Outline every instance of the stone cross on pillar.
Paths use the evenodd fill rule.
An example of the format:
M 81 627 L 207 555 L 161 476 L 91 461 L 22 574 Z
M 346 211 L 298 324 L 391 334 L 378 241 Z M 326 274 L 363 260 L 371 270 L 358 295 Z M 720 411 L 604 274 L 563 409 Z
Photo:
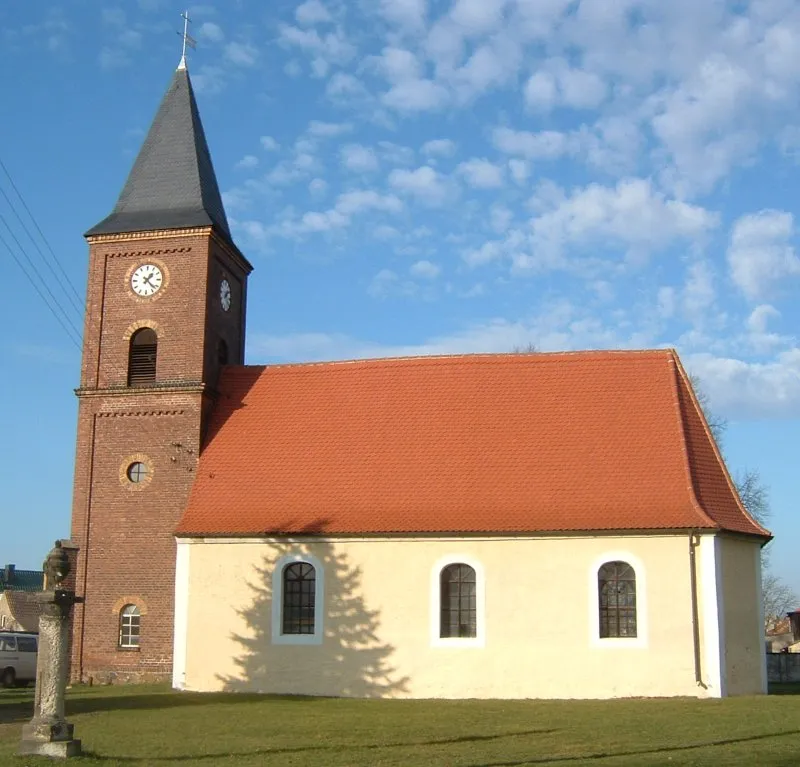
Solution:
M 81 742 L 73 738 L 73 725 L 66 721 L 64 705 L 68 666 L 68 638 L 70 613 L 74 604 L 83 601 L 73 591 L 59 588 L 70 571 L 69 559 L 58 540 L 45 561 L 45 578 L 44 591 L 37 596 L 40 606 L 38 654 L 34 714 L 32 720 L 23 727 L 20 754 L 67 758 L 81 754 Z

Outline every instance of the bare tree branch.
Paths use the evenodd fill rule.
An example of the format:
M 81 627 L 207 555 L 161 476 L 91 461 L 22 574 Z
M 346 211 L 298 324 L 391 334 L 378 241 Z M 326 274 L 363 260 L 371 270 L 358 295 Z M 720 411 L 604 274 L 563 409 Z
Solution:
M 766 572 L 763 577 L 762 586 L 765 621 L 765 631 L 773 628 L 777 622 L 785 618 L 787 613 L 795 609 L 798 604 L 797 596 L 790 587 L 777 576 L 770 572 Z

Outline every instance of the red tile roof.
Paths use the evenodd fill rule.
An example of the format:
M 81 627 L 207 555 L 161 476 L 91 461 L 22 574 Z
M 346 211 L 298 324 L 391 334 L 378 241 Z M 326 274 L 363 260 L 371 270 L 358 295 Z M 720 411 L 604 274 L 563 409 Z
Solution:
M 3 592 L 8 605 L 8 611 L 13 619 L 17 622 L 21 631 L 27 631 L 38 632 L 40 608 L 40 606 L 36 599 L 37 594 L 24 591 L 9 591 Z
M 720 529 L 765 536 L 770 534 L 751 519 L 741 505 L 674 350 L 424 357 L 290 365 L 232 367 L 225 369 L 190 499 L 177 535 L 245 535 L 316 532 L 351 534 L 582 531 L 603 530 Z

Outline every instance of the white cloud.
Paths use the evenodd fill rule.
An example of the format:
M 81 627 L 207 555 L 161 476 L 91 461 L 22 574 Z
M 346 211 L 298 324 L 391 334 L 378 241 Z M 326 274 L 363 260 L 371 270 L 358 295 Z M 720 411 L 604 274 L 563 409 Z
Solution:
M 544 111 L 548 111 L 554 107 L 557 101 L 558 95 L 558 91 L 555 78 L 551 73 L 544 71 L 536 71 L 528 80 L 524 88 L 523 93 L 525 102 L 530 108 Z
M 569 136 L 563 132 L 549 130 L 537 132 L 518 131 L 505 127 L 498 127 L 493 130 L 492 135 L 493 144 L 498 150 L 507 154 L 520 155 L 528 159 L 552 160 L 557 159 L 573 151 Z
M 476 48 L 464 64 L 448 75 L 448 79 L 452 84 L 461 102 L 466 103 L 495 87 L 499 87 L 513 83 L 523 60 L 522 50 L 512 36 L 498 35 Z
M 279 150 L 280 146 L 278 142 L 274 138 L 270 136 L 261 136 L 260 141 L 262 148 L 267 151 L 275 151 Z
M 400 112 L 414 112 L 434 110 L 443 108 L 448 101 L 448 92 L 443 86 L 431 80 L 425 79 L 410 79 L 393 85 L 382 97 L 382 102 L 387 106 Z
M 470 160 L 463 162 L 458 165 L 457 170 L 465 179 L 467 184 L 473 188 L 482 189 L 498 188 L 503 186 L 503 170 L 501 166 L 492 163 L 486 159 L 472 158 Z
M 800 261 L 790 240 L 794 237 L 795 232 L 793 216 L 788 211 L 764 210 L 758 213 L 742 216 L 734 222 L 727 257 L 732 280 L 749 300 L 765 299 L 781 287 L 786 279 L 800 275 Z
M 380 57 L 375 57 L 374 61 L 376 66 L 389 82 L 396 83 L 419 79 L 422 71 L 422 66 L 416 55 L 409 50 L 391 46 L 383 48 Z
M 531 220 L 534 250 L 541 250 L 543 254 L 558 255 L 568 245 L 584 246 L 592 243 L 607 246 L 612 243 L 627 246 L 629 255 L 640 256 L 661 249 L 677 240 L 700 242 L 708 232 L 718 225 L 718 215 L 703 208 L 668 198 L 655 190 L 649 180 L 635 179 L 623 179 L 614 187 L 591 184 L 565 196 L 553 185 L 542 185 L 532 200 L 532 206 L 540 213 Z
M 415 160 L 415 155 L 414 150 L 408 147 L 384 140 L 380 140 L 377 145 L 381 158 L 388 163 L 396 165 L 407 165 L 412 164 Z
M 225 72 L 220 66 L 204 65 L 192 77 L 192 82 L 195 90 L 199 93 L 213 94 L 221 92 L 225 83 Z
M 367 290 L 368 294 L 375 298 L 384 298 L 396 286 L 399 280 L 398 275 L 394 272 L 388 269 L 383 269 L 374 276 Z
M 303 74 L 303 70 L 301 64 L 295 59 L 291 59 L 284 65 L 283 70 L 286 75 L 293 78 L 296 78 Z
M 441 272 L 441 267 L 427 260 L 420 260 L 411 265 L 410 270 L 409 269 L 411 275 L 417 277 L 430 280 L 435 279 Z
M 330 63 L 343 64 L 351 60 L 355 55 L 356 49 L 346 38 L 343 30 L 338 28 L 321 36 L 317 29 L 301 29 L 297 27 L 286 25 L 280 25 L 279 42 L 286 47 L 297 47 L 316 58 L 320 58 Z
M 256 47 L 249 43 L 241 42 L 230 42 L 225 47 L 225 57 L 233 64 L 246 67 L 250 67 L 254 65 L 258 58 L 258 51 Z
M 735 162 L 745 160 L 755 148 L 758 140 L 743 118 L 751 99 L 755 85 L 752 75 L 740 64 L 716 52 L 708 57 L 691 77 L 676 87 L 652 99 L 653 104 L 657 105 L 657 112 L 652 120 L 653 132 L 661 140 L 672 165 L 671 172 L 664 177 L 677 190 L 686 193 L 707 191 L 728 172 Z
M 423 155 L 430 156 L 452 156 L 456 151 L 456 146 L 455 142 L 449 139 L 437 139 L 431 140 L 424 143 L 420 150 Z
M 442 205 L 449 196 L 448 186 L 440 173 L 428 166 L 422 166 L 414 170 L 395 169 L 390 173 L 388 179 L 390 186 L 413 196 L 422 201 L 432 205 Z
M 336 209 L 342 213 L 349 215 L 365 210 L 380 210 L 393 213 L 400 212 L 403 208 L 403 203 L 399 198 L 393 195 L 383 195 L 373 190 L 354 190 L 340 195 L 336 204 Z
M 751 332 L 763 334 L 767 332 L 767 326 L 770 318 L 776 318 L 780 317 L 780 312 L 772 306 L 768 304 L 763 304 L 754 308 L 748 318 L 746 323 L 748 328 Z
M 607 90 L 604 81 L 595 73 L 580 69 L 566 67 L 558 73 L 559 90 L 563 104 L 576 109 L 589 109 L 596 108 L 605 99 Z
M 530 78 L 523 91 L 526 104 L 533 109 L 546 112 L 557 106 L 564 106 L 577 109 L 595 109 L 606 98 L 607 88 L 602 79 L 595 73 L 583 69 L 571 67 L 565 60 L 558 58 L 548 59 Z
M 513 219 L 513 212 L 508 208 L 500 204 L 496 204 L 492 206 L 490 213 L 490 225 L 493 231 L 499 234 L 505 233 Z
M 312 120 L 307 129 L 310 135 L 320 137 L 335 137 L 351 131 L 353 127 L 351 123 L 334 123 Z
M 314 178 L 309 183 L 308 187 L 311 194 L 316 197 L 322 196 L 326 193 L 328 186 L 327 182 L 321 178 Z
M 476 35 L 489 33 L 498 27 L 502 21 L 506 0 L 493 0 L 489 2 L 485 0 L 455 0 L 449 14 L 451 21 L 463 28 L 469 35 Z
M 384 195 L 372 190 L 353 190 L 339 195 L 333 207 L 323 211 L 309 211 L 296 218 L 292 213 L 270 229 L 269 233 L 288 238 L 297 238 L 306 235 L 340 230 L 350 226 L 355 215 L 368 211 L 379 211 L 389 213 L 397 213 L 403 210 L 403 202 L 395 195 Z M 311 184 L 317 184 L 317 192 L 324 192 L 326 187 L 321 179 L 316 179 Z
M 702 380 L 716 411 L 723 415 L 739 419 L 773 417 L 800 418 L 800 349 L 794 348 L 779 353 L 767 361 L 750 361 L 708 354 L 691 355 L 686 359 L 687 367 Z
M 683 294 L 683 305 L 688 316 L 697 322 L 703 319 L 707 311 L 714 303 L 716 297 L 713 281 L 713 272 L 708 262 L 704 260 L 692 263 L 689 268 Z
M 103 8 L 101 11 L 101 15 L 103 22 L 114 26 L 118 26 L 123 27 L 126 23 L 126 14 L 121 8 Z
M 221 42 L 224 38 L 224 33 L 220 26 L 212 22 L 205 22 L 198 28 L 198 39 L 202 40 L 206 40 L 212 43 Z
M 259 161 L 257 157 L 253 155 L 246 155 L 237 162 L 235 167 L 238 169 L 251 169 L 257 167 L 259 163 Z
M 515 159 L 510 159 L 508 162 L 509 170 L 514 181 L 518 184 L 524 184 L 528 179 L 530 172 L 529 164 L 525 160 Z
M 334 101 L 345 101 L 364 100 L 369 98 L 369 94 L 363 83 L 358 78 L 348 73 L 336 72 L 329 80 L 326 86 L 326 96 Z
M 328 22 L 332 20 L 331 14 L 323 3 L 318 0 L 307 0 L 295 9 L 295 18 L 298 23 L 305 26 Z
M 423 27 L 427 11 L 427 0 L 380 0 L 380 13 L 387 20 L 398 25 L 408 27 Z
M 378 158 L 376 153 L 372 148 L 357 144 L 349 144 L 341 148 L 340 153 L 340 160 L 343 167 L 350 171 L 357 173 L 375 172 L 379 166 Z
M 663 319 L 670 319 L 674 316 L 677 302 L 676 297 L 676 292 L 674 288 L 669 286 L 663 286 L 659 288 L 657 296 L 657 309 L 659 316 Z
M 466 264 L 471 267 L 478 267 L 498 260 L 503 257 L 504 253 L 503 243 L 500 241 L 488 241 L 477 248 L 468 250 L 463 253 L 462 257 Z
M 127 53 L 119 48 L 103 47 L 98 56 L 98 60 L 101 68 L 106 70 L 124 67 L 130 64 L 131 60 Z
M 372 235 L 375 239 L 386 241 L 396 239 L 400 236 L 400 232 L 394 227 L 383 224 L 385 225 L 380 225 L 373 230 Z

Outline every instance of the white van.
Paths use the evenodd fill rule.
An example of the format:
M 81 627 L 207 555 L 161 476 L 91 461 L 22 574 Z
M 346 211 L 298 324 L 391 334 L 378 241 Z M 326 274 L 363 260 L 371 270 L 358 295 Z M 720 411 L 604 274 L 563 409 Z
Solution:
M 38 635 L 34 633 L 0 631 L 0 682 L 4 687 L 23 686 L 36 679 L 38 648 Z

